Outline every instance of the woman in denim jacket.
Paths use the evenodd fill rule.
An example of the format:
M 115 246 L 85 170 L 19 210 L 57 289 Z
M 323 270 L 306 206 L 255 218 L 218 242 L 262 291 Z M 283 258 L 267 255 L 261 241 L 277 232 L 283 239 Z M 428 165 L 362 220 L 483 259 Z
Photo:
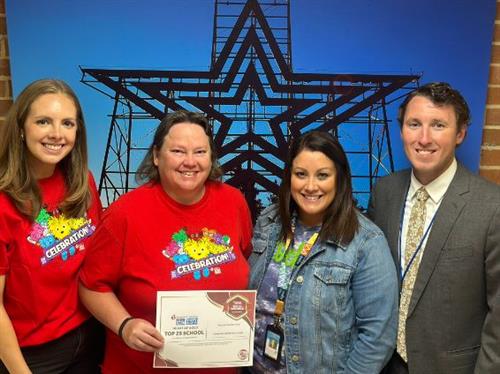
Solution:
M 292 143 L 279 196 L 279 203 L 264 210 L 256 224 L 253 240 L 253 253 L 250 258 L 252 269 L 250 288 L 258 290 L 257 301 L 254 364 L 250 371 L 254 373 L 343 373 L 375 374 L 380 372 L 392 353 L 395 346 L 397 327 L 397 276 L 387 243 L 381 231 L 370 221 L 357 211 L 352 193 L 350 168 L 344 151 L 337 140 L 325 132 L 314 131 L 301 136 Z

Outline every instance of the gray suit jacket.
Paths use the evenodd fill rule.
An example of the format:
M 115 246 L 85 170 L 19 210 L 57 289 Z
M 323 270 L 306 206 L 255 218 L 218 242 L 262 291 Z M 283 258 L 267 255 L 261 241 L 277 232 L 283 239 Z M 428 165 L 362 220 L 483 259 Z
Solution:
M 410 374 L 471 374 L 500 374 L 500 187 L 472 174 L 459 164 L 456 174 L 444 197 L 436 215 L 422 258 L 409 308 L 406 330 L 407 336 L 408 366 Z M 399 270 L 398 248 L 400 219 L 410 180 L 410 169 L 380 179 L 373 190 L 368 211 L 369 216 L 385 233 L 396 265 Z

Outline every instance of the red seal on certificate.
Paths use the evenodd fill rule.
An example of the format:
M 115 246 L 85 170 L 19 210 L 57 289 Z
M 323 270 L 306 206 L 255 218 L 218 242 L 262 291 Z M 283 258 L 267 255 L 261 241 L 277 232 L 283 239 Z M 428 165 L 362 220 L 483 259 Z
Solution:
M 248 358 L 248 354 L 249 354 L 248 350 L 244 349 L 241 349 L 238 353 L 238 358 L 241 360 L 247 360 Z

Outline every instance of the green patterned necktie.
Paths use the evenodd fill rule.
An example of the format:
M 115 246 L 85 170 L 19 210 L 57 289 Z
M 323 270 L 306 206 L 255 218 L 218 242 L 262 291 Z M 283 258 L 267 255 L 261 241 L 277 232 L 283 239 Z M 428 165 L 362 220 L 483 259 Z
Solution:
M 426 202 L 429 197 L 428 193 L 423 186 L 416 193 L 416 201 L 412 207 L 407 230 L 404 263 L 404 270 L 407 266 L 423 237 L 426 214 Z M 423 251 L 423 247 L 414 259 L 403 280 L 400 300 L 399 319 L 397 342 L 397 351 L 406 363 L 407 362 L 406 339 L 406 321 L 413 289 Z

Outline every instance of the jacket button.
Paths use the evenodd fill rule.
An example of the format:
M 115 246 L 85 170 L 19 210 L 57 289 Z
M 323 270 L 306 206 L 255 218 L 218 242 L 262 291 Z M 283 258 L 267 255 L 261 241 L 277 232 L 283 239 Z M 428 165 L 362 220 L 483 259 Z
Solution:
M 298 275 L 300 276 L 297 276 L 296 281 L 297 283 L 302 284 L 304 280 L 304 277 L 302 275 Z
M 292 355 L 291 360 L 294 362 L 298 362 L 300 358 L 299 357 L 298 355 Z
M 296 325 L 297 323 L 297 319 L 296 317 L 292 317 L 290 318 L 290 322 L 292 325 Z

